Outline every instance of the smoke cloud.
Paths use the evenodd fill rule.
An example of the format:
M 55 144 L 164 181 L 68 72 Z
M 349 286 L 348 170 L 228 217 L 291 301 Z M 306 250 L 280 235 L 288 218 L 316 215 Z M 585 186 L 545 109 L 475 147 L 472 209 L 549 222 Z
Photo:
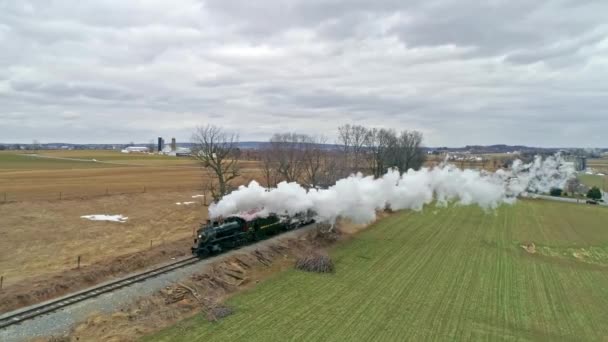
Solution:
M 493 173 L 489 172 L 469 169 L 461 170 L 452 164 L 444 163 L 436 167 L 417 170 L 409 170 L 402 174 L 396 170 L 389 170 L 382 178 L 365 177 L 359 174 L 339 180 L 328 189 L 306 189 L 297 183 L 280 182 L 276 188 L 267 189 L 254 181 L 225 196 L 220 202 L 212 204 L 209 209 L 210 217 L 227 216 L 256 209 L 260 210 L 258 216 L 265 216 L 271 213 L 283 213 L 291 215 L 309 210 L 315 212 L 317 221 L 334 222 L 339 217 L 347 218 L 357 223 L 368 223 L 375 220 L 377 211 L 388 207 L 394 210 L 407 209 L 422 210 L 425 205 L 435 201 L 440 205 L 451 203 L 466 205 L 474 204 L 486 209 L 493 209 L 502 204 L 513 204 L 518 196 L 530 192 L 547 192 L 554 187 L 562 188 L 575 172 L 573 166 L 563 160 L 561 156 L 557 155 L 543 159 L 539 155 L 529 164 L 516 160 L 510 169 L 501 169 Z

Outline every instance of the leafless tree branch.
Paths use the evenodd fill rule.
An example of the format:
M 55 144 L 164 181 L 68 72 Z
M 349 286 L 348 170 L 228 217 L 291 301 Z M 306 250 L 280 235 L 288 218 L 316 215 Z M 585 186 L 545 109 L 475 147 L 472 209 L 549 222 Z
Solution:
M 239 163 L 240 151 L 238 147 L 238 135 L 234 133 L 228 133 L 219 127 L 211 125 L 198 127 L 192 137 L 193 146 L 192 151 L 193 158 L 200 162 L 201 166 L 206 169 L 211 170 L 217 180 L 217 188 L 214 184 L 209 188 L 216 202 L 231 190 L 230 182 L 240 175 L 239 170 Z

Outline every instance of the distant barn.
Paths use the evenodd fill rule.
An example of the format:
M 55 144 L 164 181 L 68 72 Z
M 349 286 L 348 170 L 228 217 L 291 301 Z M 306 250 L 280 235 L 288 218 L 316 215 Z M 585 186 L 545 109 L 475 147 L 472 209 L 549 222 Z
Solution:
M 124 153 L 145 153 L 149 152 L 149 151 L 148 147 L 130 146 L 132 147 L 127 147 L 120 152 Z

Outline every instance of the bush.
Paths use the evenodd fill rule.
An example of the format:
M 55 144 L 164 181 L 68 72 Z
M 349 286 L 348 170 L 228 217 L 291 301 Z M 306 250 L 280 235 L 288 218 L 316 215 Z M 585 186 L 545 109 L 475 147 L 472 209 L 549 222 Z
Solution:
M 562 194 L 562 189 L 558 188 L 551 188 L 550 193 L 551 196 L 560 197 Z
M 234 313 L 233 309 L 229 307 L 221 305 L 209 309 L 206 313 L 206 319 L 209 321 L 213 322 L 217 321 Z
M 334 273 L 334 264 L 329 255 L 326 252 L 314 251 L 308 255 L 301 257 L 296 260 L 295 268 L 299 270 L 310 272 L 323 273 Z
M 587 194 L 587 198 L 591 199 L 598 200 L 602 198 L 602 194 L 599 188 L 594 186 L 589 190 Z

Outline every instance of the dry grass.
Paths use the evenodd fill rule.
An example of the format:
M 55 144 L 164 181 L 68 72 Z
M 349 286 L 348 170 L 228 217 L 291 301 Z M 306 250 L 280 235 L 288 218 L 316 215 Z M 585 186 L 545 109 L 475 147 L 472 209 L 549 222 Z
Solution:
M 148 249 L 152 238 L 152 246 L 191 237 L 193 228 L 206 218 L 207 210 L 198 199 L 191 199 L 197 192 L 166 192 L 109 196 L 85 200 L 46 201 L 40 202 L 17 202 L 0 205 L 0 268 L 5 278 L 5 285 L 10 285 L 33 277 L 65 271 L 75 267 L 77 256 L 81 256 L 83 266 L 92 264 L 114 257 Z M 79 217 L 90 214 L 120 214 L 130 217 L 126 223 L 88 221 Z M 194 204 L 186 206 L 174 204 L 182 201 L 198 201 Z
M 0 295 L 0 310 L 4 311 L 61 295 L 99 282 L 115 276 L 167 261 L 176 256 L 188 254 L 193 230 L 206 219 L 207 211 L 202 198 L 191 198 L 204 192 L 193 188 L 201 188 L 204 175 L 192 160 L 150 155 L 126 155 L 111 151 L 45 151 L 49 155 L 62 158 L 77 158 L 86 160 L 43 159 L 6 152 L 0 154 L 0 273 L 4 278 L 4 289 Z M 91 214 L 121 214 L 130 218 L 125 223 L 85 221 L 81 216 Z M 244 161 L 242 165 L 242 176 L 235 180 L 236 185 L 250 181 L 259 172 L 256 162 Z M 81 256 L 81 269 L 76 270 L 77 256 Z M 193 205 L 176 205 L 176 203 L 194 201 Z M 8 194 L 9 203 L 4 203 L 4 193 Z M 105 164 L 88 161 L 93 159 L 109 163 Z M 147 163 L 155 166 L 135 166 Z M 63 199 L 58 201 L 60 191 Z
M 534 243 L 532 242 L 528 243 L 525 243 L 520 246 L 527 252 L 531 254 L 537 253 L 536 252 L 536 247 Z
M 308 272 L 323 273 L 333 273 L 335 269 L 334 263 L 327 252 L 319 250 L 315 250 L 307 252 L 307 254 L 297 259 L 295 265 L 296 269 Z
M 76 269 L 72 269 L 54 274 L 44 274 L 30 278 L 7 287 L 0 292 L 0 312 L 5 312 L 37 303 L 80 290 L 113 278 L 126 275 L 136 271 L 178 258 L 182 258 L 189 254 L 190 238 L 180 240 L 159 245 L 143 251 L 113 257 Z
M 215 322 L 230 315 L 234 313 L 233 309 L 224 305 L 218 305 L 218 306 L 208 309 L 206 315 L 206 319 L 209 321 Z
M 204 173 L 198 167 L 136 167 L 116 167 L 54 170 L 18 170 L 1 172 L 0 183 L 0 201 L 1 203 L 5 192 L 8 201 L 37 200 L 58 200 L 61 192 L 61 198 L 86 198 L 105 195 L 107 191 L 111 194 L 162 191 L 177 191 L 187 189 L 200 189 L 204 181 Z M 253 161 L 249 163 L 251 167 L 242 169 L 242 176 L 235 180 L 235 184 L 244 184 L 259 176 L 259 171 Z
M 608 173 L 608 157 L 604 157 L 604 158 L 593 159 L 589 159 L 587 162 L 588 167 L 589 167 L 599 172 Z
M 68 336 L 57 336 L 62 341 L 136 341 L 141 337 L 169 326 L 188 317 L 199 315 L 207 321 L 216 321 L 234 312 L 233 307 L 224 305 L 226 300 L 236 293 L 256 287 L 262 280 L 270 278 L 274 274 L 291 269 L 296 258 L 315 248 L 327 248 L 330 242 L 313 230 L 288 237 L 258 242 L 255 250 L 247 252 L 243 251 L 220 259 L 202 269 L 201 273 L 195 274 L 179 283 L 170 286 L 150 296 L 144 297 L 112 314 L 99 314 L 88 317 L 71 331 Z M 338 230 L 342 224 L 338 223 Z
M 149 297 L 145 297 L 113 314 L 93 316 L 74 328 L 69 337 L 59 337 L 72 341 L 88 341 L 92 340 L 115 341 L 134 341 L 143 335 L 171 325 L 184 318 L 199 314 L 206 320 L 215 322 L 233 313 L 233 309 L 222 303 L 234 293 L 256 286 L 261 280 L 291 267 L 296 254 L 311 248 L 311 234 L 303 237 L 298 237 L 262 242 L 259 249 L 248 253 L 242 253 L 219 260 L 182 282 L 171 286 Z
M 478 169 L 479 170 L 483 169 L 488 171 L 493 172 L 502 167 L 502 162 L 519 157 L 516 155 L 505 153 L 490 153 L 488 154 L 474 154 L 483 157 L 486 161 L 464 160 L 465 161 L 453 160 L 449 161 L 449 163 L 453 164 L 460 168 Z M 428 155 L 424 165 L 426 167 L 434 167 L 439 165 L 444 162 L 446 156 L 442 154 L 443 155 Z

